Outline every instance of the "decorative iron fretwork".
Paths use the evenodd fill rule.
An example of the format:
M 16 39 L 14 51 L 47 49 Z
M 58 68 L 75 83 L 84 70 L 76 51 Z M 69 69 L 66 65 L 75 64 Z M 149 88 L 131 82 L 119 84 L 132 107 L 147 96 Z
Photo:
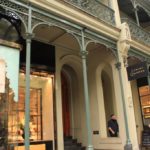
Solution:
M 132 39 L 135 39 L 149 46 L 150 46 L 150 33 L 142 28 L 143 27 L 140 27 L 135 23 L 131 21 L 127 18 L 125 18 L 121 20 L 123 21 L 121 22 L 127 22 L 129 26 L 131 34 Z
M 0 18 L 2 19 L 3 18 L 7 20 L 13 27 L 15 27 L 16 32 L 18 36 L 18 40 L 17 38 L 18 42 L 21 36 L 21 21 L 18 16 L 14 13 L 8 10 L 6 10 L 1 7 L 0 8 Z M 7 37 L 10 35 L 8 34 L 5 35 L 4 33 L 3 38 L 3 39 L 7 39 L 5 40 L 11 39 Z M 8 33 L 8 32 L 9 31 L 5 32 Z M 11 29 L 10 27 L 9 30 Z
M 63 0 L 63 1 L 68 3 L 69 4 L 70 4 L 75 7 L 93 16 L 103 21 L 112 25 L 115 25 L 114 12 L 111 8 L 103 4 L 97 0 Z
M 128 53 L 129 58 L 130 57 L 134 57 L 140 60 L 141 61 L 147 61 L 145 62 L 150 63 L 150 59 L 149 55 L 141 52 L 136 49 L 135 49 L 131 47 L 131 48 Z
M 20 17 L 21 15 L 21 20 L 24 21 L 24 22 L 26 26 L 27 27 L 29 16 L 29 9 L 31 8 L 32 10 L 31 23 L 33 31 L 35 27 L 41 24 L 45 24 L 49 26 L 55 26 L 65 30 L 67 33 L 71 33 L 78 41 L 81 48 L 81 31 L 83 27 L 77 24 L 75 24 L 69 21 L 59 17 L 52 14 L 47 11 L 43 10 L 40 8 L 34 7 L 34 5 L 30 5 L 29 7 L 28 3 L 19 2 L 16 0 L 13 1 L 13 2 L 10 0 L 6 1 L 4 0 L 0 0 L 0 6 L 4 8 L 5 10 L 9 10 Z M 110 23 L 114 24 L 114 12 L 108 7 L 102 4 L 97 0 L 87 0 L 86 2 L 82 0 L 78 0 L 78 4 L 76 0 L 64 0 L 65 4 L 67 1 L 67 3 L 72 4 L 79 8 L 83 7 L 85 11 L 87 14 L 90 10 L 94 15 L 97 14 L 97 16 L 96 17 L 102 20 L 104 20 Z M 106 37 L 103 35 L 98 34 L 91 31 L 90 32 L 90 33 L 86 31 L 85 36 L 85 42 L 86 44 L 90 42 L 88 41 L 93 41 L 97 43 L 104 44 L 107 48 L 112 50 L 114 53 L 116 49 L 116 41 L 113 41 L 111 38 L 109 41 L 108 37 Z M 74 5 L 77 4 L 79 5 Z
M 22 5 L 22 6 L 17 4 L 17 3 L 14 2 L 16 1 L 11 2 L 13 1 L 5 0 L 0 0 L 0 6 L 5 6 L 5 8 L 10 8 L 14 10 L 19 12 L 26 13 L 28 12 L 28 8 Z
M 80 30 L 68 24 L 63 20 L 61 20 L 56 17 L 55 18 L 47 13 L 44 13 L 42 10 L 39 14 L 39 11 L 35 9 L 34 9 L 32 13 L 32 28 L 33 28 L 39 24 L 46 24 L 50 26 L 55 26 L 65 30 L 69 32 L 70 31 L 71 31 L 77 34 L 80 34 Z
M 101 35 L 100 34 L 96 36 L 97 35 L 93 35 L 92 33 L 89 32 L 91 31 L 86 31 L 85 33 L 85 37 L 88 39 L 89 39 L 94 42 L 97 43 L 104 44 L 106 47 L 111 49 L 115 51 L 117 46 L 116 47 L 116 43 L 114 40 L 113 42 L 107 38 Z M 86 41 L 88 42 L 89 40 Z
M 13 17 L 20 18 L 23 22 L 26 28 L 27 25 L 28 19 L 28 6 L 22 3 L 20 4 L 17 3 L 17 1 L 13 1 L 13 2 L 9 0 L 0 0 L 0 5 L 5 11 L 9 11 L 11 15 L 11 11 L 13 16 Z

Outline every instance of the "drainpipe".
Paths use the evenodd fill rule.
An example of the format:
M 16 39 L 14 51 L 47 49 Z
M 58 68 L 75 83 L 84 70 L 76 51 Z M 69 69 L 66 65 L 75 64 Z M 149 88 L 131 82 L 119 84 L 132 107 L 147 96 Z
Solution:
M 82 62 L 83 70 L 83 74 L 84 90 L 85 105 L 86 113 L 86 123 L 87 129 L 88 141 L 88 145 L 87 150 L 93 150 L 92 139 L 91 125 L 90 122 L 90 114 L 89 99 L 88 86 L 87 71 L 86 58 L 88 53 L 87 52 L 85 48 L 84 34 L 84 30 L 82 30 L 82 47 L 80 53 L 81 51 Z
M 26 85 L 25 90 L 25 150 L 29 150 L 30 149 L 29 145 L 30 147 L 30 140 L 29 136 L 30 138 L 29 132 L 30 132 L 29 128 L 30 114 L 30 66 L 31 45 L 32 34 L 31 27 L 32 11 L 30 5 L 29 7 L 28 22 L 28 30 L 26 34 L 26 70 L 25 85 Z

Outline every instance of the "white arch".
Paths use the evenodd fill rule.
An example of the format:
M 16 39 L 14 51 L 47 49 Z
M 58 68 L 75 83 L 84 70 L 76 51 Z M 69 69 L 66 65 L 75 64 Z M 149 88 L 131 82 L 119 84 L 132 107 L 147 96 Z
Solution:
M 107 137 L 106 126 L 106 118 L 105 111 L 104 98 L 102 85 L 101 76 L 102 71 L 105 65 L 104 63 L 103 63 L 99 65 L 96 70 L 96 89 L 98 106 L 98 110 L 99 116 L 98 114 L 99 118 L 99 129 L 101 134 L 101 138 L 105 138 Z
M 64 56 L 60 58 L 60 61 L 61 69 L 63 65 L 67 64 L 73 68 L 76 72 L 78 72 L 82 73 L 82 63 L 80 57 L 75 55 L 69 54 L 68 55 L 64 55 Z
M 96 69 L 96 90 L 97 98 L 99 118 L 100 125 L 99 123 L 99 128 L 101 135 L 102 138 L 106 138 L 107 136 L 107 126 L 106 113 L 104 100 L 102 80 L 102 73 L 104 70 L 107 74 L 109 78 L 111 83 L 110 83 L 112 87 L 112 92 L 111 90 L 112 94 L 113 106 L 112 106 L 114 109 L 115 112 L 116 110 L 115 93 L 114 93 L 115 91 L 113 89 L 114 85 L 113 80 L 113 75 L 111 63 L 114 61 L 109 61 L 111 62 L 104 62 L 98 65 L 98 67 Z

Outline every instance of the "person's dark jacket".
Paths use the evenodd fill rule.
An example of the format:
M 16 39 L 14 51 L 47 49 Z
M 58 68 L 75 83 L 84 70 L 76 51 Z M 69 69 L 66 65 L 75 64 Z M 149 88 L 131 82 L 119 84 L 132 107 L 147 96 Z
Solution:
M 109 129 L 110 136 L 113 137 L 117 137 L 118 136 L 119 128 L 117 121 L 118 120 L 114 120 L 112 119 L 108 121 L 108 128 L 111 128 L 115 133 L 114 135 Z

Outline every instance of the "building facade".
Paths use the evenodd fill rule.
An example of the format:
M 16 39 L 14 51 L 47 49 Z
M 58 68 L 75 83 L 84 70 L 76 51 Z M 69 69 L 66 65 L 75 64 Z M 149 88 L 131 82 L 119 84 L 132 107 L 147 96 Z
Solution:
M 5 149 L 34 149 L 47 150 L 54 149 L 59 150 L 72 149 L 105 150 L 118 150 L 127 149 L 140 150 L 142 145 L 141 139 L 143 131 L 147 128 L 150 123 L 150 109 L 149 74 L 135 78 L 129 81 L 127 72 L 127 68 L 144 63 L 149 73 L 150 53 L 150 2 L 145 0 L 117 0 L 53 0 L 30 0 L 26 1 L 10 0 L 0 0 L 0 75 L 0 103 L 1 107 L 0 114 L 1 133 L 0 146 Z M 111 138 L 108 133 L 107 122 L 110 118 L 110 114 L 116 114 L 119 126 L 119 137 Z

